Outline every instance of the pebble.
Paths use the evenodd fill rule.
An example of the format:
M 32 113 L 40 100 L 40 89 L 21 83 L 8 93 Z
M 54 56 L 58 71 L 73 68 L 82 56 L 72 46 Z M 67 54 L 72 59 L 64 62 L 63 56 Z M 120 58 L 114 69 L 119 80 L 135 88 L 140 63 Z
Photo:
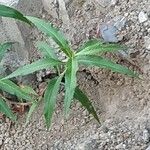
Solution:
M 141 11 L 138 16 L 139 22 L 142 23 L 148 20 L 148 15 L 142 11 Z
M 145 44 L 144 45 L 147 50 L 150 50 L 150 37 L 146 36 L 145 38 L 144 36 L 144 40 Z
M 145 143 L 148 143 L 150 140 L 150 135 L 148 130 L 146 128 L 143 132 L 143 139 Z
M 101 25 L 100 26 L 100 33 L 105 42 L 114 42 L 116 43 L 122 40 L 123 38 L 123 37 L 120 33 L 120 31 L 125 27 L 126 22 L 126 18 L 123 16 L 120 15 L 115 17 L 109 21 L 104 23 Z M 120 34 L 120 36 L 118 35 Z

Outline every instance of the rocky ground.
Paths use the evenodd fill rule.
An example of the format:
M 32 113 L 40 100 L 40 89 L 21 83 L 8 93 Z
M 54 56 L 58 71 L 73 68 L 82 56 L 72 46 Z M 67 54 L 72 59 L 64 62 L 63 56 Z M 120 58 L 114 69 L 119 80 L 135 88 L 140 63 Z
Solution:
M 65 32 L 66 36 L 70 39 L 72 44 L 75 49 L 86 40 L 95 37 L 100 37 L 109 42 L 119 42 L 128 46 L 128 53 L 121 52 L 116 56 L 118 61 L 119 62 L 141 73 L 142 80 L 134 79 L 95 68 L 89 68 L 79 72 L 78 74 L 79 84 L 86 92 L 91 99 L 101 119 L 102 124 L 100 126 L 76 101 L 73 105 L 71 114 L 67 121 L 63 119 L 62 110 L 63 101 L 62 100 L 63 93 L 60 93 L 51 131 L 47 132 L 45 127 L 42 114 L 42 103 L 34 115 L 32 120 L 25 128 L 24 123 L 24 118 L 20 117 L 18 124 L 11 124 L 9 120 L 0 123 L 0 148 L 3 150 L 59 150 L 150 150 L 150 84 L 150 10 L 150 0 L 123 0 L 125 1 L 117 0 L 82 0 L 71 1 L 66 1 L 66 9 L 62 6 L 57 7 L 56 3 L 52 3 L 53 10 L 50 16 L 43 8 L 41 17 L 51 20 L 56 25 L 60 27 Z M 34 33 L 36 38 L 36 33 L 34 30 L 31 34 L 31 37 Z M 36 41 L 36 39 L 32 37 L 32 42 Z M 64 18 L 63 14 L 68 15 Z M 62 10 L 65 11 L 65 13 L 61 13 Z

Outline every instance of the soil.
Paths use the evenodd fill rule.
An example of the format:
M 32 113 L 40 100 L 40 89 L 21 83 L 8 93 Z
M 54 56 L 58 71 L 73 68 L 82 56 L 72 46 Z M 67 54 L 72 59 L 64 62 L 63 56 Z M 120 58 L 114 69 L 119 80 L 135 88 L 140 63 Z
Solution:
M 119 15 L 125 16 L 127 20 L 126 25 L 119 35 L 124 37 L 120 43 L 129 46 L 128 58 L 123 58 L 117 55 L 113 56 L 109 55 L 109 57 L 113 57 L 119 62 L 135 70 L 140 72 L 142 79 L 134 79 L 108 71 L 96 68 L 81 68 L 78 74 L 78 83 L 90 98 L 98 113 L 101 120 L 101 125 L 98 124 L 79 103 L 75 101 L 72 105 L 72 109 L 69 117 L 66 121 L 62 115 L 63 109 L 63 92 L 59 93 L 56 111 L 54 116 L 51 130 L 47 132 L 42 114 L 43 108 L 42 102 L 34 114 L 30 123 L 25 128 L 24 123 L 24 117 L 20 116 L 17 124 L 11 124 L 8 119 L 0 124 L 0 148 L 3 150 L 60 150 L 145 150 L 150 148 L 150 75 L 150 53 L 147 44 L 147 39 L 150 38 L 150 16 L 150 0 L 136 1 L 131 0 L 105 1 L 109 3 L 104 7 L 100 5 L 104 3 L 104 1 L 89 0 L 85 1 L 76 0 L 67 2 L 67 13 L 69 17 L 69 25 L 66 25 L 65 18 L 60 14 L 57 16 L 50 15 L 43 9 L 41 17 L 49 20 L 62 29 L 70 40 L 71 38 L 71 43 L 75 49 L 86 40 L 97 36 L 98 26 Z M 147 14 L 148 18 L 145 22 L 141 23 L 139 21 L 138 14 L 142 11 Z M 133 61 L 135 64 L 131 64 L 129 60 Z M 33 32 L 36 37 L 36 33 L 34 30 Z

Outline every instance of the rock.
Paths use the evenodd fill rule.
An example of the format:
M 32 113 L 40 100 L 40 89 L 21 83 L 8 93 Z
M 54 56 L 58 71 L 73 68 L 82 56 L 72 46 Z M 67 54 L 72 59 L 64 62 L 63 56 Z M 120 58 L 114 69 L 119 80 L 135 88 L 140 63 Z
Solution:
M 116 36 L 117 32 L 117 30 L 114 26 L 110 25 L 107 25 L 105 24 L 101 26 L 100 27 L 101 34 L 105 42 L 118 42 L 118 40 Z
M 148 15 L 142 11 L 141 11 L 138 16 L 139 22 L 142 23 L 148 20 Z
M 145 38 L 144 36 L 144 40 L 145 44 L 144 45 L 147 50 L 150 50 L 150 37 L 146 36 Z
M 145 143 L 148 143 L 150 140 L 150 135 L 148 130 L 146 128 L 143 132 L 143 139 Z
M 116 5 L 117 1 L 118 0 L 111 0 L 111 5 Z
M 124 27 L 126 22 L 126 18 L 123 16 L 120 15 L 107 22 L 102 25 L 100 25 L 100 32 L 102 36 L 102 38 L 103 38 L 105 42 L 113 42 L 117 43 L 117 42 L 122 40 L 123 36 L 118 37 L 120 36 L 118 36 L 120 32 L 123 28 Z

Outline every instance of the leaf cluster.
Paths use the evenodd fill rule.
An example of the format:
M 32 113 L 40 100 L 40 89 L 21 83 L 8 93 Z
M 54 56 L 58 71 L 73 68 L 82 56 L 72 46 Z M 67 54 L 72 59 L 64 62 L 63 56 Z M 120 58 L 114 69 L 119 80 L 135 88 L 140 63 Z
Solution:
M 50 23 L 41 19 L 34 17 L 29 16 L 25 16 L 16 10 L 5 6 L 0 5 L 0 15 L 5 17 L 9 17 L 13 18 L 18 19 L 27 23 L 30 25 L 34 26 L 44 33 L 47 37 L 51 37 L 58 45 L 60 50 L 65 54 L 67 58 L 67 62 L 64 62 L 58 58 L 55 54 L 55 49 L 49 46 L 46 42 L 42 41 L 37 43 L 36 45 L 41 53 L 43 54 L 43 58 L 30 64 L 28 64 L 18 69 L 12 73 L 1 80 L 0 83 L 12 78 L 25 75 L 30 74 L 43 69 L 53 68 L 60 68 L 62 65 L 64 69 L 56 78 L 49 80 L 47 87 L 44 94 L 44 115 L 46 122 L 47 128 L 51 128 L 50 127 L 52 121 L 52 117 L 54 113 L 56 104 L 57 96 L 60 86 L 63 84 L 65 88 L 64 107 L 64 112 L 65 116 L 69 114 L 71 104 L 73 99 L 77 99 L 87 110 L 88 112 L 92 114 L 95 119 L 100 123 L 98 116 L 92 104 L 88 98 L 81 89 L 77 86 L 77 75 L 76 75 L 80 65 L 92 66 L 96 66 L 102 68 L 108 69 L 112 71 L 127 75 L 133 77 L 138 77 L 138 75 L 131 70 L 124 66 L 118 64 L 106 58 L 96 55 L 98 54 L 102 54 L 105 52 L 115 52 L 124 48 L 117 44 L 111 44 L 107 43 L 107 44 L 103 42 L 98 39 L 94 39 L 86 42 L 77 50 L 79 51 L 74 51 L 68 43 L 69 43 L 62 33 Z M 33 103 L 30 113 L 31 114 L 36 107 L 36 103 Z M 18 96 L 23 95 L 18 93 Z M 62 79 L 65 79 L 64 83 Z

